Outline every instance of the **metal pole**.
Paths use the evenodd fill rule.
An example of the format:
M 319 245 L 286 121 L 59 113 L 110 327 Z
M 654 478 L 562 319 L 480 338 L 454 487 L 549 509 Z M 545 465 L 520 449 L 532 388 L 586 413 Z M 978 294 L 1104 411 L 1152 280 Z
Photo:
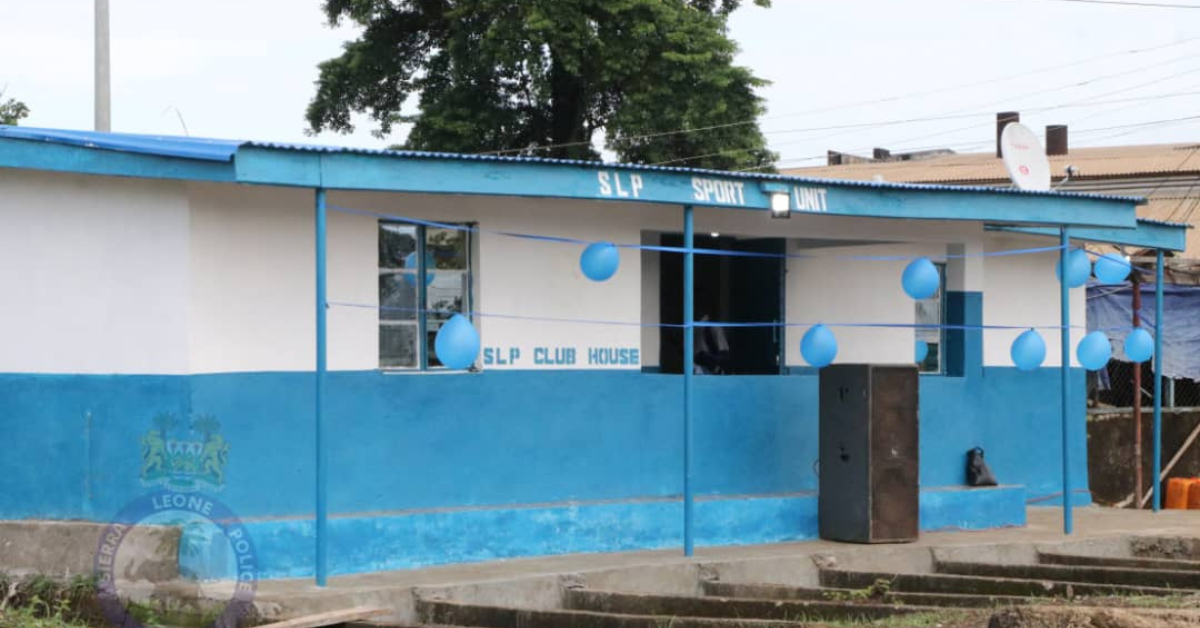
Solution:
M 111 132 L 111 85 L 109 0 L 95 0 L 94 9 L 95 48 L 94 55 L 94 104 L 95 130 L 102 132 Z
M 426 279 L 430 270 L 426 266 L 426 260 L 427 250 L 425 229 L 419 226 L 414 229 L 417 237 L 417 255 L 418 261 L 417 266 L 416 283 L 418 295 L 418 329 L 423 331 L 418 336 L 418 367 L 423 371 L 429 368 L 429 346 L 426 329 L 428 329 L 427 314 L 429 307 L 427 303 L 428 293 Z
M 1153 511 L 1158 512 L 1161 508 L 1161 480 L 1160 480 L 1162 437 L 1161 431 L 1162 427 L 1163 330 L 1164 302 L 1164 255 L 1161 249 L 1157 251 L 1156 270 L 1155 303 L 1154 401 L 1153 414 L 1153 470 L 1152 477 L 1155 483 L 1153 489 Z
M 1134 457 L 1135 469 L 1135 500 L 1140 510 L 1143 499 L 1143 468 L 1142 389 L 1142 365 L 1138 363 L 1133 363 L 1133 386 L 1134 431 L 1135 453 Z M 1131 274 L 1132 300 L 1132 325 L 1135 329 L 1140 327 L 1141 296 L 1139 271 L 1135 268 Z
M 316 357 L 315 392 L 316 504 L 316 556 L 315 573 L 317 586 L 324 587 L 327 583 L 327 547 L 328 543 L 327 526 L 327 453 L 324 441 L 325 429 L 325 418 L 323 405 L 327 362 L 326 312 L 327 308 L 326 242 L 327 230 L 326 193 L 325 189 L 317 189 L 315 215 L 316 271 Z
M 684 245 L 685 249 L 683 269 L 684 275 L 683 315 L 684 321 L 684 354 L 683 358 L 684 408 L 683 460 L 684 468 L 684 556 L 693 556 L 693 518 L 692 455 L 693 372 L 694 366 L 694 232 L 693 206 L 684 206 Z
M 1061 412 L 1063 486 L 1063 528 L 1065 534 L 1070 535 L 1073 530 L 1073 518 L 1071 502 L 1070 445 L 1069 433 L 1070 401 L 1070 290 L 1067 283 L 1064 279 L 1060 282 L 1061 316 Z M 1070 243 L 1069 233 L 1066 227 L 1060 229 L 1060 263 L 1065 272 Z

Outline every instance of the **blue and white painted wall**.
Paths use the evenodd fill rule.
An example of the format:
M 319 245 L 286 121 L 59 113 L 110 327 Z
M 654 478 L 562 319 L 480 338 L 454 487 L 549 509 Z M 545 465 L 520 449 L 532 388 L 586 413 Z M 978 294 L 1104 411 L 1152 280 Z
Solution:
M 216 496 L 251 524 L 266 577 L 301 576 L 312 571 L 314 318 L 312 193 L 308 190 L 0 171 L 0 283 L 11 301 L 0 316 L 0 432 L 17 444 L 0 462 L 9 490 L 0 493 L 0 519 L 106 519 L 144 491 L 144 439 L 156 415 L 214 416 L 230 449 Z M 480 373 L 386 373 L 378 370 L 379 334 L 375 309 L 335 307 L 329 311 L 331 568 L 340 573 L 547 553 L 670 547 L 680 545 L 681 391 L 680 378 L 648 372 L 658 361 L 657 333 L 633 327 L 478 318 L 484 346 L 522 357 L 509 364 L 484 364 Z M 1048 332 L 1046 370 L 1020 374 L 1007 361 L 1012 332 L 990 331 L 955 335 L 956 366 L 948 374 L 921 377 L 923 526 L 927 529 L 1021 525 L 1024 501 L 1059 491 L 1058 338 Z M 815 537 L 816 379 L 803 373 L 792 377 L 713 377 L 697 378 L 696 456 L 699 544 L 758 543 Z M 619 274 L 606 283 L 588 282 L 578 268 L 579 247 L 483 234 L 475 242 L 474 301 L 479 312 L 540 317 L 638 322 L 658 320 L 656 256 L 622 249 Z M 634 243 L 654 233 L 680 231 L 681 210 L 669 206 L 532 199 L 330 192 L 330 204 L 409 217 L 475 223 L 486 229 Z M 790 253 L 821 239 L 858 244 L 810 250 L 818 254 L 894 255 L 972 253 L 1045 245 L 1045 241 L 990 234 L 977 222 L 890 221 L 801 214 L 781 222 L 750 211 L 697 209 L 697 231 L 794 239 Z M 786 309 L 792 321 L 912 323 L 915 309 L 898 282 L 904 263 L 795 259 L 787 262 Z M 950 317 L 967 324 L 1055 325 L 1059 319 L 1053 254 L 951 261 L 948 270 Z M 329 300 L 378 305 L 377 218 L 330 212 Z M 910 362 L 913 330 L 841 328 L 839 362 Z M 945 490 L 962 484 L 966 449 L 982 445 L 1002 482 L 1023 487 L 976 492 Z M 1077 428 L 1072 445 L 1077 478 L 1086 478 L 1082 373 L 1075 370 Z M 588 348 L 636 349 L 636 364 L 588 364 Z M 576 349 L 572 365 L 536 362 L 539 349 Z M 798 327 L 787 331 L 787 364 L 802 372 Z M 1076 291 L 1073 323 L 1083 325 L 1083 292 Z M 180 427 L 175 440 L 202 439 Z

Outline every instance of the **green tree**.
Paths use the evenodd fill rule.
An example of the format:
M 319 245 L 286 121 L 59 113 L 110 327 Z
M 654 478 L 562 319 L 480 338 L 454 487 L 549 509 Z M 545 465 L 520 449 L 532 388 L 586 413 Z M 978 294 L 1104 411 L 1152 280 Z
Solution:
M 727 35 L 727 19 L 740 0 L 373 0 L 325 0 L 325 12 L 331 24 L 351 21 L 364 29 L 360 38 L 345 44 L 343 54 L 321 64 L 316 93 L 306 113 L 310 131 L 352 131 L 352 113 L 368 113 L 381 137 L 391 132 L 395 124 L 412 122 L 405 148 L 469 153 L 499 151 L 565 158 L 596 159 L 592 138 L 603 131 L 607 146 L 626 161 L 653 163 L 696 157 L 678 165 L 726 169 L 768 166 L 774 159 L 757 124 L 764 103 L 754 90 L 765 84 L 745 68 L 734 65 L 737 46 Z M 407 118 L 401 111 L 411 95 L 417 95 L 420 114 Z M 753 0 L 760 6 L 769 6 L 769 0 Z
M 0 89 L 0 125 L 17 125 L 19 121 L 29 115 L 29 109 L 24 103 L 11 98 L 6 101 L 3 100 L 4 91 Z

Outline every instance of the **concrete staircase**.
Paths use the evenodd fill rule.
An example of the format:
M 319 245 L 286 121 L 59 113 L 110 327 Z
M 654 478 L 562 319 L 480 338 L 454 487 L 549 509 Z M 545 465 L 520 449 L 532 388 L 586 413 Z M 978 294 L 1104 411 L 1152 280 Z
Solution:
M 892 573 L 820 567 L 817 587 L 781 584 L 711 580 L 701 581 L 699 595 L 663 595 L 575 587 L 564 590 L 560 609 L 523 608 L 516 605 L 419 598 L 415 606 L 421 625 L 490 628 L 793 628 L 828 625 L 938 625 L 968 628 L 987 626 L 993 614 L 1004 609 L 1048 606 L 1060 610 L 1099 606 L 1141 615 L 1160 607 L 1176 618 L 1193 616 L 1200 623 L 1200 603 L 1200 561 L 1174 558 L 1089 555 L 1039 551 L 1035 563 L 935 560 L 929 573 Z

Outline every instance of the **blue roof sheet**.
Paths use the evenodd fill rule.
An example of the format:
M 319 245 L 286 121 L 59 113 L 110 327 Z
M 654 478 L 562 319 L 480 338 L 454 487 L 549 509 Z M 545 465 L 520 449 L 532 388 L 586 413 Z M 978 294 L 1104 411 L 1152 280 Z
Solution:
M 1169 227 L 1190 229 L 1194 227 L 1193 224 L 1145 218 L 1141 218 L 1137 218 L 1137 222 L 1143 224 L 1155 225 Z
M 245 145 L 259 148 L 308 152 L 345 153 L 410 158 L 517 163 L 550 164 L 594 168 L 598 166 L 631 171 L 645 171 L 713 176 L 796 183 L 805 183 L 879 189 L 894 189 L 917 191 L 941 191 L 974 192 L 1046 196 L 1064 196 L 1143 203 L 1144 199 L 1137 197 L 1127 197 L 1074 192 L 1035 191 L 1010 188 L 895 182 L 883 182 L 809 177 L 753 172 L 725 171 L 691 168 L 522 156 L 503 156 L 491 154 L 469 154 L 345 147 L 250 141 Z
M 0 125 L 0 138 L 8 138 L 44 142 L 170 157 L 215 161 L 231 161 L 238 148 L 247 142 L 241 141 L 168 136 L 145 135 L 122 133 L 110 133 L 10 126 Z
M 1061 196 L 1142 203 L 1142 198 L 1070 192 L 1020 190 L 1014 187 L 1008 188 L 847 180 L 803 177 L 752 172 L 715 171 L 703 169 L 520 156 L 509 156 L 360 148 L 288 143 L 115 133 L 8 126 L 0 125 L 0 139 L 7 138 L 63 144 L 168 157 L 227 162 L 233 160 L 240 148 L 249 147 L 285 151 L 356 154 L 395 158 L 546 164 L 595 168 L 599 166 L 624 170 L 689 174 L 799 183 L 807 183 L 848 187 L 920 191 L 944 191 L 1043 196 Z

